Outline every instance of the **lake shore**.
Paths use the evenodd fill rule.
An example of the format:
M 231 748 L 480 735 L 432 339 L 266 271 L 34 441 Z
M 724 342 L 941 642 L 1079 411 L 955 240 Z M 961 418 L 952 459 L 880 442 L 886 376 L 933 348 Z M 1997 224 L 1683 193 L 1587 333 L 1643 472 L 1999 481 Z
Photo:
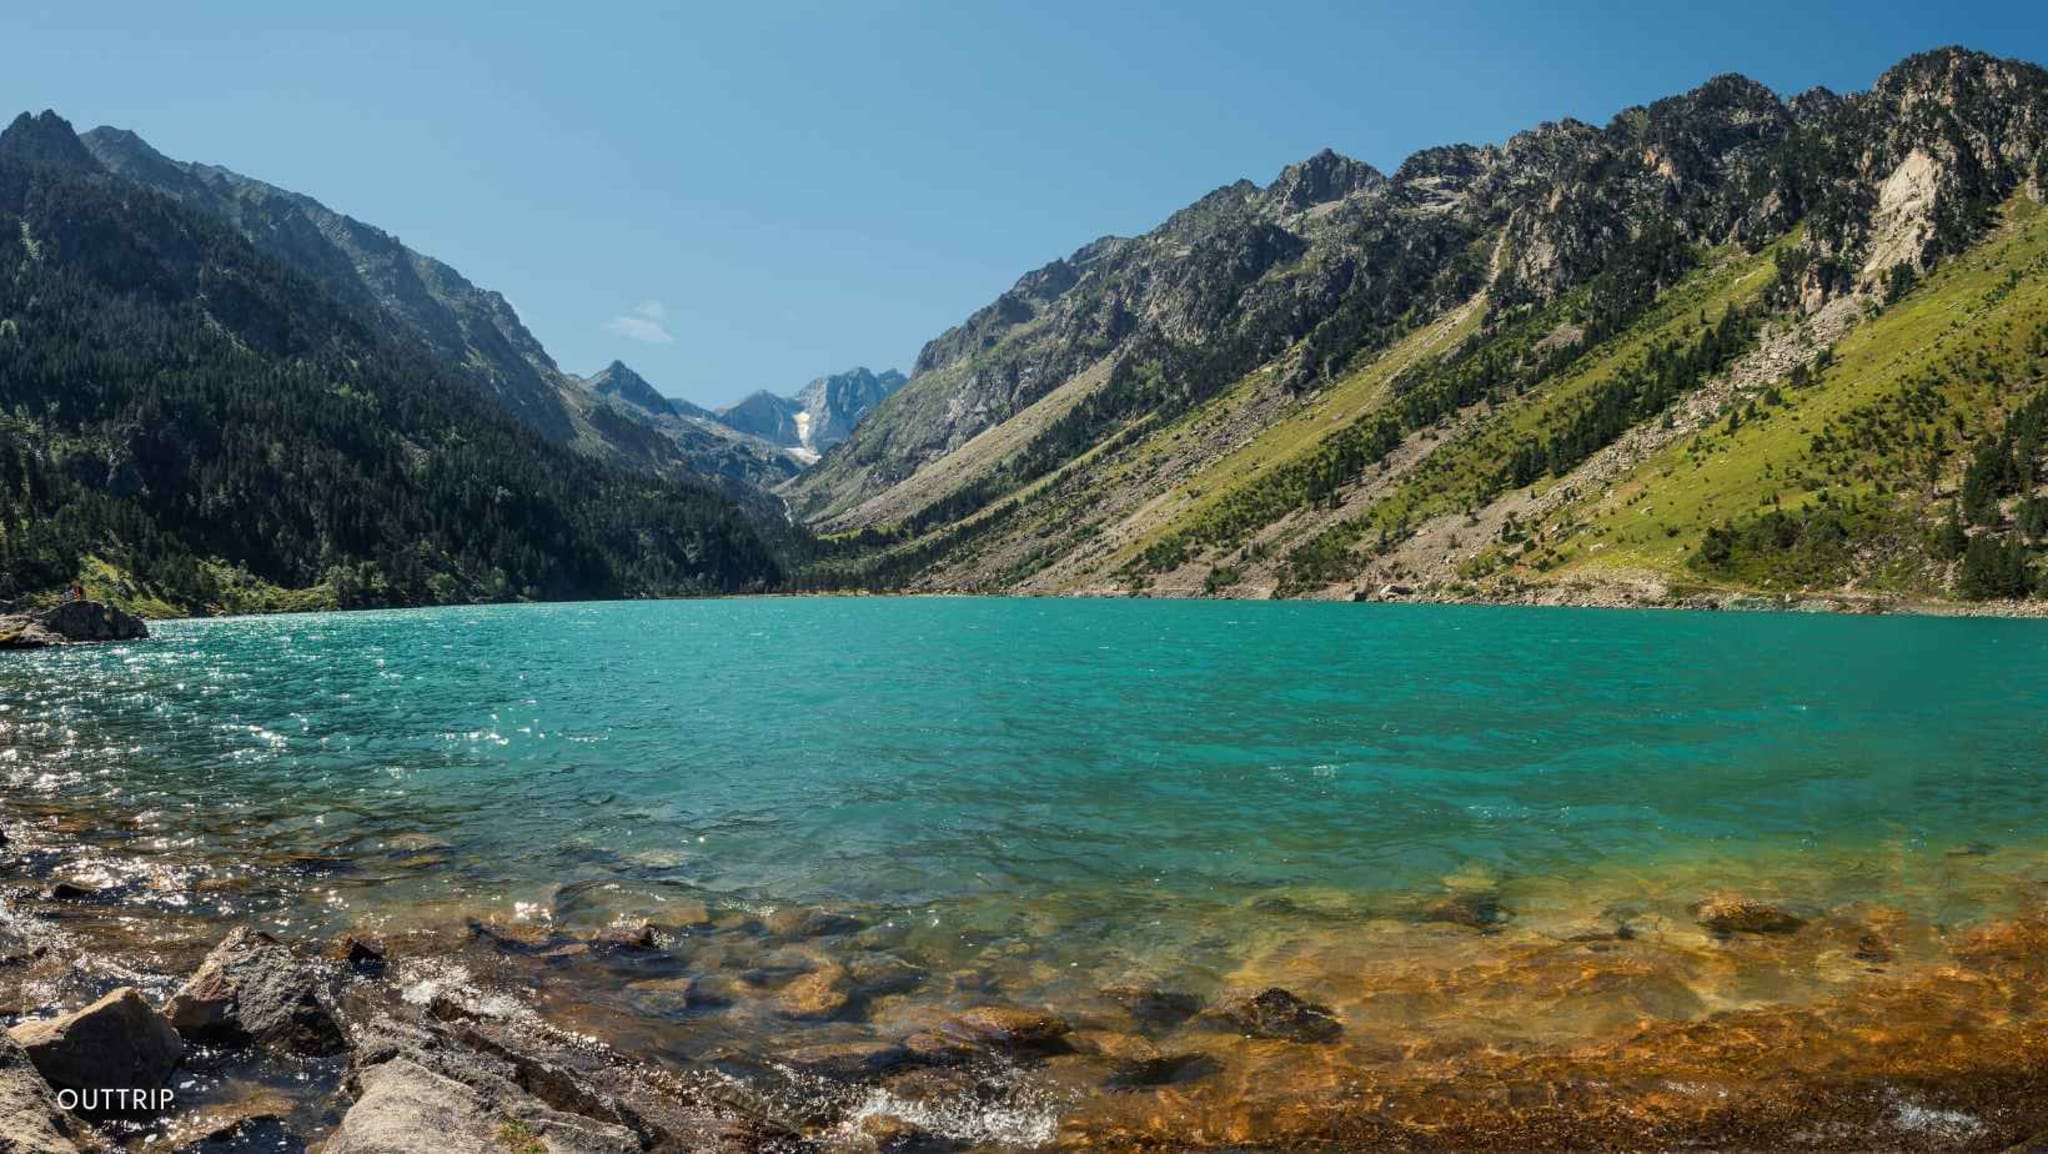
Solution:
M 900 914 L 857 907 L 646 905 L 606 888 L 557 894 L 545 902 L 388 910 L 358 930 L 294 936 L 288 901 L 380 870 L 378 857 L 281 860 L 267 874 L 200 866 L 160 840 L 119 835 L 124 815 L 9 807 L 0 881 L 0 1017 L 17 1028 L 96 1006 L 123 989 L 172 1014 L 210 970 L 263 966 L 265 988 L 294 990 L 301 1028 L 285 1043 L 199 1030 L 187 1038 L 171 1110 L 97 1116 L 97 1134 L 132 1148 L 216 1151 L 209 1143 L 260 1135 L 266 1149 L 394 1149 L 358 1143 L 404 1131 L 421 1096 L 456 1111 L 456 1126 L 490 1140 L 532 1131 L 542 1150 L 808 1151 L 1562 1149 L 1612 1146 L 1967 1150 L 2011 1148 L 2048 1131 L 2048 853 L 2025 847 L 1959 847 L 1945 855 L 1943 890 L 1983 894 L 1985 915 L 1944 925 L 1905 904 L 1804 898 L 1767 862 L 1745 877 L 1705 863 L 1659 876 L 1606 875 L 1560 887 L 1465 879 L 1397 906 L 1321 891 L 1278 896 L 1214 922 L 1236 944 L 1237 964 L 1218 984 L 1104 951 L 1078 975 L 999 948 L 971 967 L 930 951 Z M 430 845 L 386 846 L 431 872 Z M 260 923 L 278 936 L 273 948 L 237 936 Z M 1752 887 L 1715 893 L 1708 876 Z M 436 1150 L 443 1134 L 396 1149 Z
M 1655 574 L 1620 572 L 1603 578 L 1577 576 L 1539 585 L 1429 581 L 1333 587 L 1276 598 L 1272 589 L 1234 590 L 1212 595 L 1197 587 L 1085 588 L 1063 591 L 956 588 L 917 588 L 882 591 L 853 589 L 789 591 L 672 599 L 685 601 L 728 600 L 1012 599 L 1053 600 L 1280 601 L 1502 606 L 1545 608 L 1646 609 L 1704 612 L 1772 612 L 2031 619 L 2048 617 L 2048 599 L 1970 601 L 1841 590 L 1786 592 L 1673 586 Z M 273 610 L 179 614 L 161 603 L 122 596 L 118 591 L 92 590 L 93 596 L 122 611 L 153 621 L 210 620 L 225 616 L 269 616 L 313 612 L 363 612 L 432 606 L 396 606 L 355 609 L 308 609 L 296 593 Z M 606 604 L 599 602 L 478 602 L 474 604 Z

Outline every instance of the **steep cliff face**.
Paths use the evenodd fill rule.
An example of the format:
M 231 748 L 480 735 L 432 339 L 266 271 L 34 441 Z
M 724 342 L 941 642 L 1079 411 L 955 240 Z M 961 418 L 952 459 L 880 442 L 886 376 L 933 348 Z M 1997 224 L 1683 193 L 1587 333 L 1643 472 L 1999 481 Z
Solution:
M 905 376 L 894 368 L 877 374 L 859 366 L 847 372 L 816 378 L 804 387 L 794 398 L 802 413 L 799 437 L 802 447 L 815 453 L 820 453 L 845 440 L 862 420 L 905 382 Z
M 828 530 L 861 530 L 868 546 L 819 578 L 954 588 L 1283 592 L 1350 590 L 1373 574 L 1418 572 L 1410 546 L 1475 561 L 1471 535 L 1425 527 L 1453 511 L 1524 542 L 1528 517 L 1580 506 L 1496 507 L 1508 495 L 1626 473 L 1616 454 L 1649 457 L 1727 406 L 1789 396 L 1783 379 L 1824 380 L 1828 346 L 2003 230 L 2032 228 L 2012 206 L 2038 200 L 2048 182 L 2048 76 L 2032 65 L 1949 48 L 1904 60 L 1861 94 L 1812 91 L 1788 100 L 1741 76 L 1724 76 L 1596 125 L 1547 123 L 1496 145 L 1435 147 L 1408 158 L 1390 177 L 1327 152 L 1290 167 L 1264 187 L 1242 182 L 1214 191 L 1142 237 L 1103 239 L 1041 269 L 925 347 L 909 383 L 787 491 L 798 513 Z M 1671 540 L 1701 547 L 1706 526 L 1672 526 Z M 1953 443 L 1923 474 L 1951 477 Z M 1522 563 L 1496 570 L 1548 574 L 1564 562 Z M 1939 518 L 1933 498 L 1900 517 Z M 1432 562 L 1433 580 L 1461 579 Z M 2006 265 L 2023 284 L 2039 273 Z

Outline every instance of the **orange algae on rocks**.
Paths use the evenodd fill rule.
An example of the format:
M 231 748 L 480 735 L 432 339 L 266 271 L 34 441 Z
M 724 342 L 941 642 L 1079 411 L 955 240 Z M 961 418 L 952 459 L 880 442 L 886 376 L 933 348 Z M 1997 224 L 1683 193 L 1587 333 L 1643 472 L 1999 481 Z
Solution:
M 1804 1005 L 1781 1004 L 1710 1012 L 1691 1020 L 1641 1020 L 1577 1044 L 1444 1047 L 1423 1030 L 1387 1048 L 1244 1045 L 1224 1054 L 1219 1076 L 1144 1097 L 1099 1098 L 1085 1102 L 1066 1119 L 1060 1142 L 1067 1149 L 1571 1149 L 1623 1147 L 1999 1149 L 2030 1143 L 2048 1131 L 2048 923 L 2030 918 L 1992 925 L 1960 936 L 1948 961 L 1905 976 L 1873 975 L 1840 994 Z M 1557 973 L 1537 967 L 1527 994 L 1536 1003 Z

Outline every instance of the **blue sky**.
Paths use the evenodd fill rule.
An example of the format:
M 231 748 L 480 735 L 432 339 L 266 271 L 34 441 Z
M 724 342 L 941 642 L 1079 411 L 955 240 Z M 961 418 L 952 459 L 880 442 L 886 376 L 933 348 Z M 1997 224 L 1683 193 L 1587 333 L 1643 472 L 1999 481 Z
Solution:
M 668 393 L 711 404 L 858 364 L 908 368 L 920 345 L 1036 267 L 1101 234 L 1141 232 L 1202 193 L 1243 176 L 1260 181 L 1325 145 L 1390 170 L 1419 146 L 1497 140 L 1545 118 L 1593 120 L 1736 70 L 1790 93 L 1817 84 L 1857 90 L 1906 53 L 1949 43 L 2048 62 L 2048 4 L 1714 2 L 1647 14 L 1628 4 L 1061 2 L 633 4 L 375 3 L 312 6 L 217 0 L 197 12 L 124 2 L 20 6 L 8 15 L 0 93 L 9 109 L 54 107 L 82 129 L 105 123 L 134 129 L 169 155 L 217 163 L 313 195 L 504 292 L 564 367 L 584 373 L 622 357 Z

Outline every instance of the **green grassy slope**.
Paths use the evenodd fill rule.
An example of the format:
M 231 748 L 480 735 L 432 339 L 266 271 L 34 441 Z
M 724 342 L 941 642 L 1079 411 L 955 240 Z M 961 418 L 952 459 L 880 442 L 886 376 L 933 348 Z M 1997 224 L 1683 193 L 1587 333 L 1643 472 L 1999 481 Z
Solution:
M 1285 584 L 1291 590 L 1350 580 L 1362 566 L 1361 542 L 1369 549 L 1398 539 L 1424 519 L 1485 506 L 1517 481 L 1508 467 L 1520 447 L 1564 437 L 1606 388 L 1627 372 L 1641 369 L 1656 350 L 1691 348 L 1720 326 L 1731 310 L 1755 310 L 1773 279 L 1777 245 L 1758 253 L 1723 252 L 1712 254 L 1630 325 L 1549 373 L 1536 371 L 1503 396 L 1496 393 L 1481 403 L 1489 407 L 1470 429 L 1436 450 L 1391 493 L 1361 514 L 1337 523 L 1295 549 L 1289 556 Z M 1527 321 L 1493 337 L 1491 354 L 1519 364 L 1532 361 L 1543 333 L 1571 320 L 1581 305 L 1569 297 Z M 1557 482 L 1557 477 L 1540 475 L 1523 483 L 1538 491 Z
M 2038 390 L 2048 370 L 2048 209 L 2021 197 L 2008 206 L 2002 224 L 1975 248 L 1939 268 L 1895 303 L 1851 332 L 1833 350 L 1830 364 L 1806 381 L 1787 380 L 1762 399 L 1643 462 L 1605 498 L 1584 500 L 1569 512 L 1583 526 L 1559 547 L 1563 572 L 1596 576 L 1605 571 L 1642 570 L 1709 585 L 1786 590 L 1853 586 L 1920 595 L 1944 593 L 1953 558 L 1938 540 L 1976 447 L 1998 434 L 2014 407 Z M 1734 534 L 1727 548 L 1705 552 L 1710 531 Z M 2018 528 L 2000 523 L 1977 531 L 2009 536 Z M 1768 540 L 1746 530 L 1768 521 Z

